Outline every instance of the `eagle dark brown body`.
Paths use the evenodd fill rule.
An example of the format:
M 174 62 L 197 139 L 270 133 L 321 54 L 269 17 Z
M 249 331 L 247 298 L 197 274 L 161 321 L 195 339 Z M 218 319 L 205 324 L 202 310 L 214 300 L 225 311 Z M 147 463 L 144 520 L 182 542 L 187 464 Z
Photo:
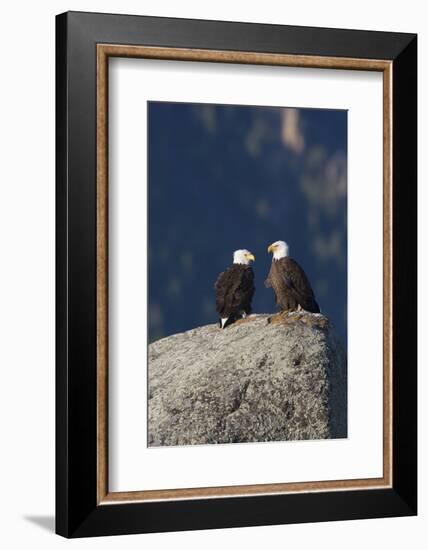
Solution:
M 315 299 L 313 291 L 304 271 L 297 262 L 289 257 L 285 257 L 277 260 L 273 259 L 270 271 L 265 282 L 265 286 L 274 290 L 277 306 L 282 311 L 292 311 L 297 310 L 299 306 L 308 312 L 319 313 L 320 309 Z
M 255 291 L 253 270 L 249 265 L 233 264 L 219 275 L 215 284 L 216 300 L 216 310 L 220 318 L 220 327 L 222 318 L 227 320 L 223 327 L 224 328 L 240 318 L 251 313 L 251 303 Z

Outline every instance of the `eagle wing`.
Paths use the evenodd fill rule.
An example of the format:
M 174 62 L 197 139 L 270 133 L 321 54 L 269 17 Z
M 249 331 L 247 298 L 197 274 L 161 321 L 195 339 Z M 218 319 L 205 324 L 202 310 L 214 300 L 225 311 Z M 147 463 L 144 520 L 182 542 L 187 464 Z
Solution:
M 243 309 L 249 314 L 251 310 L 251 301 L 255 291 L 254 282 L 254 273 L 251 267 L 244 267 L 238 264 L 234 264 L 224 272 L 220 273 L 215 283 L 216 301 L 216 309 L 221 317 L 227 317 L 238 310 Z
M 307 277 L 304 271 L 296 261 L 288 257 L 281 260 L 282 266 L 282 273 L 283 281 L 289 292 L 293 294 L 296 300 L 305 310 L 317 313 L 320 311 L 311 286 Z

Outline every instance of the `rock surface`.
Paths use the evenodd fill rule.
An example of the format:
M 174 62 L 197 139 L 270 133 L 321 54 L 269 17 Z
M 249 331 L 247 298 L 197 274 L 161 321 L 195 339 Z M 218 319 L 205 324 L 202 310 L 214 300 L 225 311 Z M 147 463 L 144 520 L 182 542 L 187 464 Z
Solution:
M 149 347 L 149 365 L 148 438 L 149 446 L 158 446 L 342 438 L 347 436 L 347 396 L 346 355 L 333 326 L 324 315 L 301 312 L 281 315 L 253 315 L 223 330 L 216 325 L 204 326 L 154 342 Z

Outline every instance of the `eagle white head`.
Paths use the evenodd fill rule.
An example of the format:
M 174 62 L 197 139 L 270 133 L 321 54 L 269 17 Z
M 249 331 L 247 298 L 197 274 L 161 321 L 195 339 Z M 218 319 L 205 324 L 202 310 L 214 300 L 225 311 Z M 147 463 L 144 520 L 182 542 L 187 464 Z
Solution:
M 268 252 L 272 252 L 273 254 L 273 259 L 278 260 L 288 256 L 289 252 L 289 248 L 287 243 L 283 241 L 277 241 L 273 243 L 268 247 Z
M 251 261 L 255 261 L 255 257 L 251 252 L 246 249 L 242 249 L 234 251 L 233 258 L 233 263 L 236 264 L 249 265 Z

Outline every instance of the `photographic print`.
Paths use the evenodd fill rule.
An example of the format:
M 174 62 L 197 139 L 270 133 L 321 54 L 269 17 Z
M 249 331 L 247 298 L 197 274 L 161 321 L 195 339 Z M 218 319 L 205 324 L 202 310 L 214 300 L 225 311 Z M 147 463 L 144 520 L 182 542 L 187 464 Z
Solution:
M 149 252 L 148 317 L 148 443 L 149 447 L 347 438 L 347 110 L 160 102 L 148 102 L 148 248 Z
M 413 34 L 70 12 L 56 17 L 56 532 L 67 537 L 78 537 L 414 515 L 417 511 L 416 362 L 416 313 L 413 302 L 402 298 L 416 287 L 416 131 L 417 37 Z

